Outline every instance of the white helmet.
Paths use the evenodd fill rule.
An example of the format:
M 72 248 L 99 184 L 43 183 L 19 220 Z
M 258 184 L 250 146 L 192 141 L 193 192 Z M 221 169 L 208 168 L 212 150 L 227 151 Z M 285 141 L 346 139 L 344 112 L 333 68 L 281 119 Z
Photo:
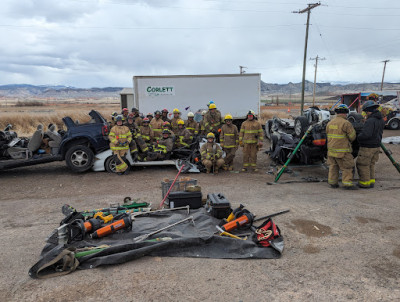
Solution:
M 202 113 L 203 117 L 207 112 L 206 110 L 203 110 Z
M 187 116 L 190 117 L 194 117 L 194 113 L 193 112 L 189 112 Z

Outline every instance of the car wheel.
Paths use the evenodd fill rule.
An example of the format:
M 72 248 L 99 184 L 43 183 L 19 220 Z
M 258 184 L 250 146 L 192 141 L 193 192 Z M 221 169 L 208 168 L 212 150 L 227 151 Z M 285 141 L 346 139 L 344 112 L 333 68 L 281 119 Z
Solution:
M 112 173 L 116 173 L 116 160 L 114 155 L 113 155 L 109 157 L 108 157 L 105 162 L 105 168 L 107 172 Z
M 92 150 L 88 147 L 81 145 L 75 145 L 70 148 L 66 153 L 66 154 L 65 158 L 67 166 L 74 172 L 78 172 L 79 173 L 88 171 L 92 166 L 93 164 L 94 158 L 94 154 Z
M 296 118 L 294 124 L 294 131 L 296 136 L 298 137 L 302 137 L 306 131 L 309 125 L 307 118 L 304 116 L 300 116 Z
M 349 114 L 347 118 L 349 122 L 353 124 L 361 122 L 363 120 L 363 116 L 361 114 L 353 112 L 349 113 Z
M 388 128 L 391 130 L 395 130 L 400 129 L 400 120 L 396 119 L 392 119 L 388 124 Z

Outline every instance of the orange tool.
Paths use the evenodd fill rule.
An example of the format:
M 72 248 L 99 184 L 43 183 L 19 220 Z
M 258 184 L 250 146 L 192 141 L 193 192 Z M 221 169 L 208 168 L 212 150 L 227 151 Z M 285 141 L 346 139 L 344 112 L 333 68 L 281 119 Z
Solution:
M 127 228 L 131 227 L 132 223 L 132 220 L 130 216 L 128 216 L 121 219 L 101 228 L 97 230 L 93 233 L 92 232 L 91 237 L 95 239 L 104 237 L 117 231 L 121 229 Z
M 253 221 L 254 217 L 254 215 L 248 211 L 243 210 L 241 213 L 239 211 L 238 215 L 239 217 L 232 221 L 227 223 L 222 226 L 221 227 L 222 230 L 226 232 L 229 232 L 238 228 L 245 225 L 249 224 L 251 225 Z

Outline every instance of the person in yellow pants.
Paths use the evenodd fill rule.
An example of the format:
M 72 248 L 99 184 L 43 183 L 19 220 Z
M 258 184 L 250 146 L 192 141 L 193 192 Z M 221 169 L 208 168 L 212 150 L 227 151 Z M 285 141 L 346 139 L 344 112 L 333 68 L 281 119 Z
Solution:
M 249 167 L 253 168 L 254 173 L 258 171 L 256 164 L 257 160 L 257 153 L 260 147 L 262 147 L 263 133 L 261 124 L 254 118 L 255 114 L 253 110 L 250 110 L 247 115 L 247 120 L 242 123 L 239 135 L 239 145 L 243 147 L 243 165 L 242 172 L 247 172 Z
M 356 138 L 356 133 L 354 128 L 347 119 L 347 115 L 349 111 L 347 105 L 342 104 L 335 108 L 336 117 L 329 122 L 326 127 L 327 139 L 327 147 L 328 151 L 327 156 L 327 162 L 329 166 L 328 183 L 331 188 L 339 188 L 339 170 L 342 170 L 342 180 L 343 188 L 352 190 L 356 188 L 353 183 L 353 177 L 354 159 L 352 153 L 352 143 Z
M 369 100 L 363 104 L 362 110 L 367 113 L 367 118 L 361 132 L 357 137 L 360 147 L 356 164 L 359 177 L 359 181 L 358 186 L 364 189 L 373 188 L 375 184 L 375 165 L 379 158 L 380 148 L 385 123 L 381 114 L 378 109 L 379 104 Z
M 225 165 L 224 169 L 231 171 L 233 170 L 233 161 L 235 157 L 235 154 L 238 148 L 239 140 L 239 134 L 236 124 L 235 126 L 232 122 L 233 119 L 231 114 L 227 114 L 224 119 L 225 124 L 221 127 L 220 140 L 220 145 L 226 154 L 225 160 Z
M 208 133 L 207 136 L 207 143 L 203 144 L 200 150 L 202 162 L 206 169 L 206 173 L 209 174 L 212 169 L 214 174 L 218 174 L 219 170 L 224 164 L 224 160 L 222 157 L 223 153 L 222 150 L 219 145 L 215 143 L 215 135 L 212 133 Z
M 119 175 L 124 175 L 128 168 L 128 165 L 125 157 L 129 149 L 129 145 L 132 139 L 132 135 L 128 127 L 123 125 L 123 118 L 121 114 L 116 117 L 116 124 L 111 130 L 109 134 L 110 148 L 113 152 L 116 157 L 116 173 Z

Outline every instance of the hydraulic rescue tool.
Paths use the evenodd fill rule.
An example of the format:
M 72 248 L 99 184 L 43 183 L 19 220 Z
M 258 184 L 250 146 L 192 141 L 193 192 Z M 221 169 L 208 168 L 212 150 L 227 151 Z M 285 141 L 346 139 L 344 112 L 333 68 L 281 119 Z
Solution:
M 316 124 L 312 125 L 310 125 L 297 145 L 293 151 L 292 151 L 287 160 L 279 171 L 274 181 L 274 183 L 269 183 L 267 184 L 272 184 L 277 183 L 279 179 L 293 158 L 296 153 L 299 149 L 302 144 L 308 135 Z
M 190 210 L 188 205 L 183 207 L 179 207 L 170 209 L 164 209 L 153 211 L 140 213 L 136 213 L 129 215 L 126 216 L 121 219 L 116 221 L 97 230 L 91 234 L 91 237 L 95 239 L 100 238 L 101 238 L 110 234 L 114 233 L 119 230 L 129 228 L 132 226 L 132 222 L 135 218 L 139 216 L 148 215 L 170 211 L 174 211 L 179 210 L 186 209 L 188 214 L 189 214 Z
M 400 174 L 400 164 L 394 160 L 394 157 L 393 159 L 391 150 L 387 149 L 382 142 L 380 145 L 385 154 L 389 159 L 393 165 L 397 170 Z
M 237 218 L 221 226 L 221 229 L 226 232 L 229 232 L 238 228 L 246 225 L 250 225 L 251 226 L 254 219 L 254 215 L 247 210 L 246 209 L 242 209 L 242 210 L 237 212 L 236 215 Z

